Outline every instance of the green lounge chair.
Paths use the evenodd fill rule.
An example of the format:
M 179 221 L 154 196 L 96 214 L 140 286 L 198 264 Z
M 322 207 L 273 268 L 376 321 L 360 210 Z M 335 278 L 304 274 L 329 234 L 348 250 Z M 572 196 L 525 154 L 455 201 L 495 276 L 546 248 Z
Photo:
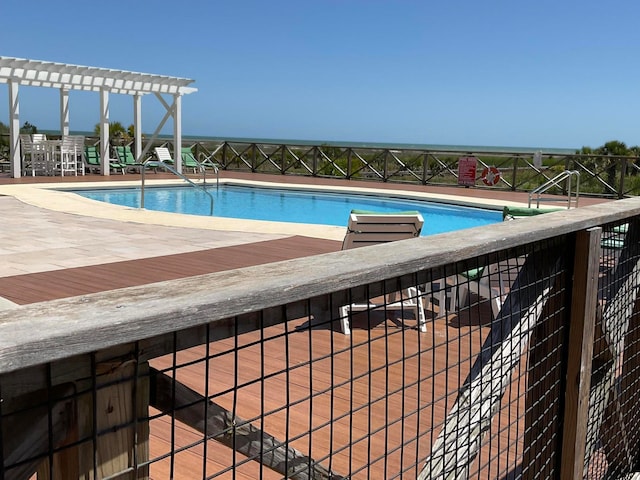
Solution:
M 84 160 L 88 170 L 91 172 L 93 169 L 97 173 L 101 173 L 101 165 L 100 154 L 96 146 L 85 146 L 85 151 Z M 114 160 L 110 160 L 110 169 L 114 171 L 120 171 L 123 175 L 125 172 L 125 167 L 118 162 Z
M 503 209 L 503 220 L 512 220 L 516 218 L 533 216 L 552 212 L 565 210 L 561 208 L 538 208 L 516 207 L 505 206 Z
M 183 169 L 193 169 L 193 173 L 197 173 L 197 171 L 201 168 L 201 164 L 196 160 L 190 148 L 188 147 L 184 147 L 181 149 L 181 153 L 182 163 Z
M 119 163 L 124 166 L 125 170 L 136 172 L 140 172 L 141 164 L 137 163 L 133 154 L 129 146 L 115 146 L 114 150 L 116 158 Z

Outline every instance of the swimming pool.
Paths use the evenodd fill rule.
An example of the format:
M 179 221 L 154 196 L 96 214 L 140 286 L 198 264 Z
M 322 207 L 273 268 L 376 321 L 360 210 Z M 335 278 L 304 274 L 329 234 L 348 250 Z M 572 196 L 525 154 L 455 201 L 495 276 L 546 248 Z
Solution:
M 425 219 L 422 235 L 429 235 L 496 223 L 502 221 L 502 213 L 498 211 L 416 200 L 358 194 L 267 188 L 231 185 L 221 185 L 219 189 L 213 188 L 208 190 L 214 199 L 214 216 L 258 220 L 340 226 L 346 226 L 350 211 L 354 209 L 388 212 L 410 210 L 418 210 Z M 145 209 L 186 214 L 209 216 L 210 199 L 202 190 L 187 186 L 183 187 L 146 187 L 145 192 Z M 74 190 L 76 194 L 99 201 L 136 208 L 140 206 L 140 188 L 122 188 L 118 189 Z

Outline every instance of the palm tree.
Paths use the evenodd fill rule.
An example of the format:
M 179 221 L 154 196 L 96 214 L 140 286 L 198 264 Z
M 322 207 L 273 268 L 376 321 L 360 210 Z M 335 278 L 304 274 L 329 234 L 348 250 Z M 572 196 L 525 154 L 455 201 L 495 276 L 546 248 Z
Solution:
M 606 171 L 608 185 L 613 186 L 616 179 L 616 173 L 617 167 L 620 162 L 620 157 L 625 157 L 631 155 L 625 143 L 616 140 L 612 140 L 604 144 L 603 146 L 598 148 L 595 153 L 608 157 L 604 162 L 604 168 Z
M 20 129 L 20 133 L 29 134 L 33 134 L 38 133 L 38 130 L 36 126 L 27 121 L 26 121 Z
M 130 125 L 127 129 L 123 126 L 121 122 L 115 121 L 109 123 L 109 137 L 112 144 L 124 145 L 130 142 L 133 137 L 133 125 Z M 100 124 L 96 124 L 94 128 L 94 133 L 99 136 L 100 134 Z

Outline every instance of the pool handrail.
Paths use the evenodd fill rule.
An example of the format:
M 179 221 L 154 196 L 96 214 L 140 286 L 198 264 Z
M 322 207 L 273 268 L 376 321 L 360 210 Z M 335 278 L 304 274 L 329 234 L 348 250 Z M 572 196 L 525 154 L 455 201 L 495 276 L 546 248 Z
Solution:
M 145 172 L 147 168 L 156 168 L 161 166 L 166 170 L 172 173 L 188 183 L 195 188 L 201 189 L 210 199 L 210 211 L 209 215 L 213 217 L 214 203 L 214 199 L 210 192 L 208 192 L 205 186 L 197 184 L 165 162 L 157 159 L 148 159 L 141 163 L 141 195 L 140 208 L 145 208 Z M 202 168 L 203 172 L 206 169 Z

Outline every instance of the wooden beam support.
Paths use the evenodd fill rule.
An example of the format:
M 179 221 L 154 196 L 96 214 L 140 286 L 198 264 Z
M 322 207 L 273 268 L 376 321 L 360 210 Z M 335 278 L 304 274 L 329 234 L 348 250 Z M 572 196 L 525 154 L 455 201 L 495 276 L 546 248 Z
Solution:
M 495 413 L 499 411 L 499 406 L 514 370 L 519 363 L 551 290 L 556 274 L 561 270 L 563 249 L 560 245 L 530 253 L 521 269 L 483 346 L 460 392 L 456 402 L 447 416 L 443 427 L 419 476 L 419 480 L 436 479 L 449 480 L 466 478 L 469 466 L 476 456 Z

